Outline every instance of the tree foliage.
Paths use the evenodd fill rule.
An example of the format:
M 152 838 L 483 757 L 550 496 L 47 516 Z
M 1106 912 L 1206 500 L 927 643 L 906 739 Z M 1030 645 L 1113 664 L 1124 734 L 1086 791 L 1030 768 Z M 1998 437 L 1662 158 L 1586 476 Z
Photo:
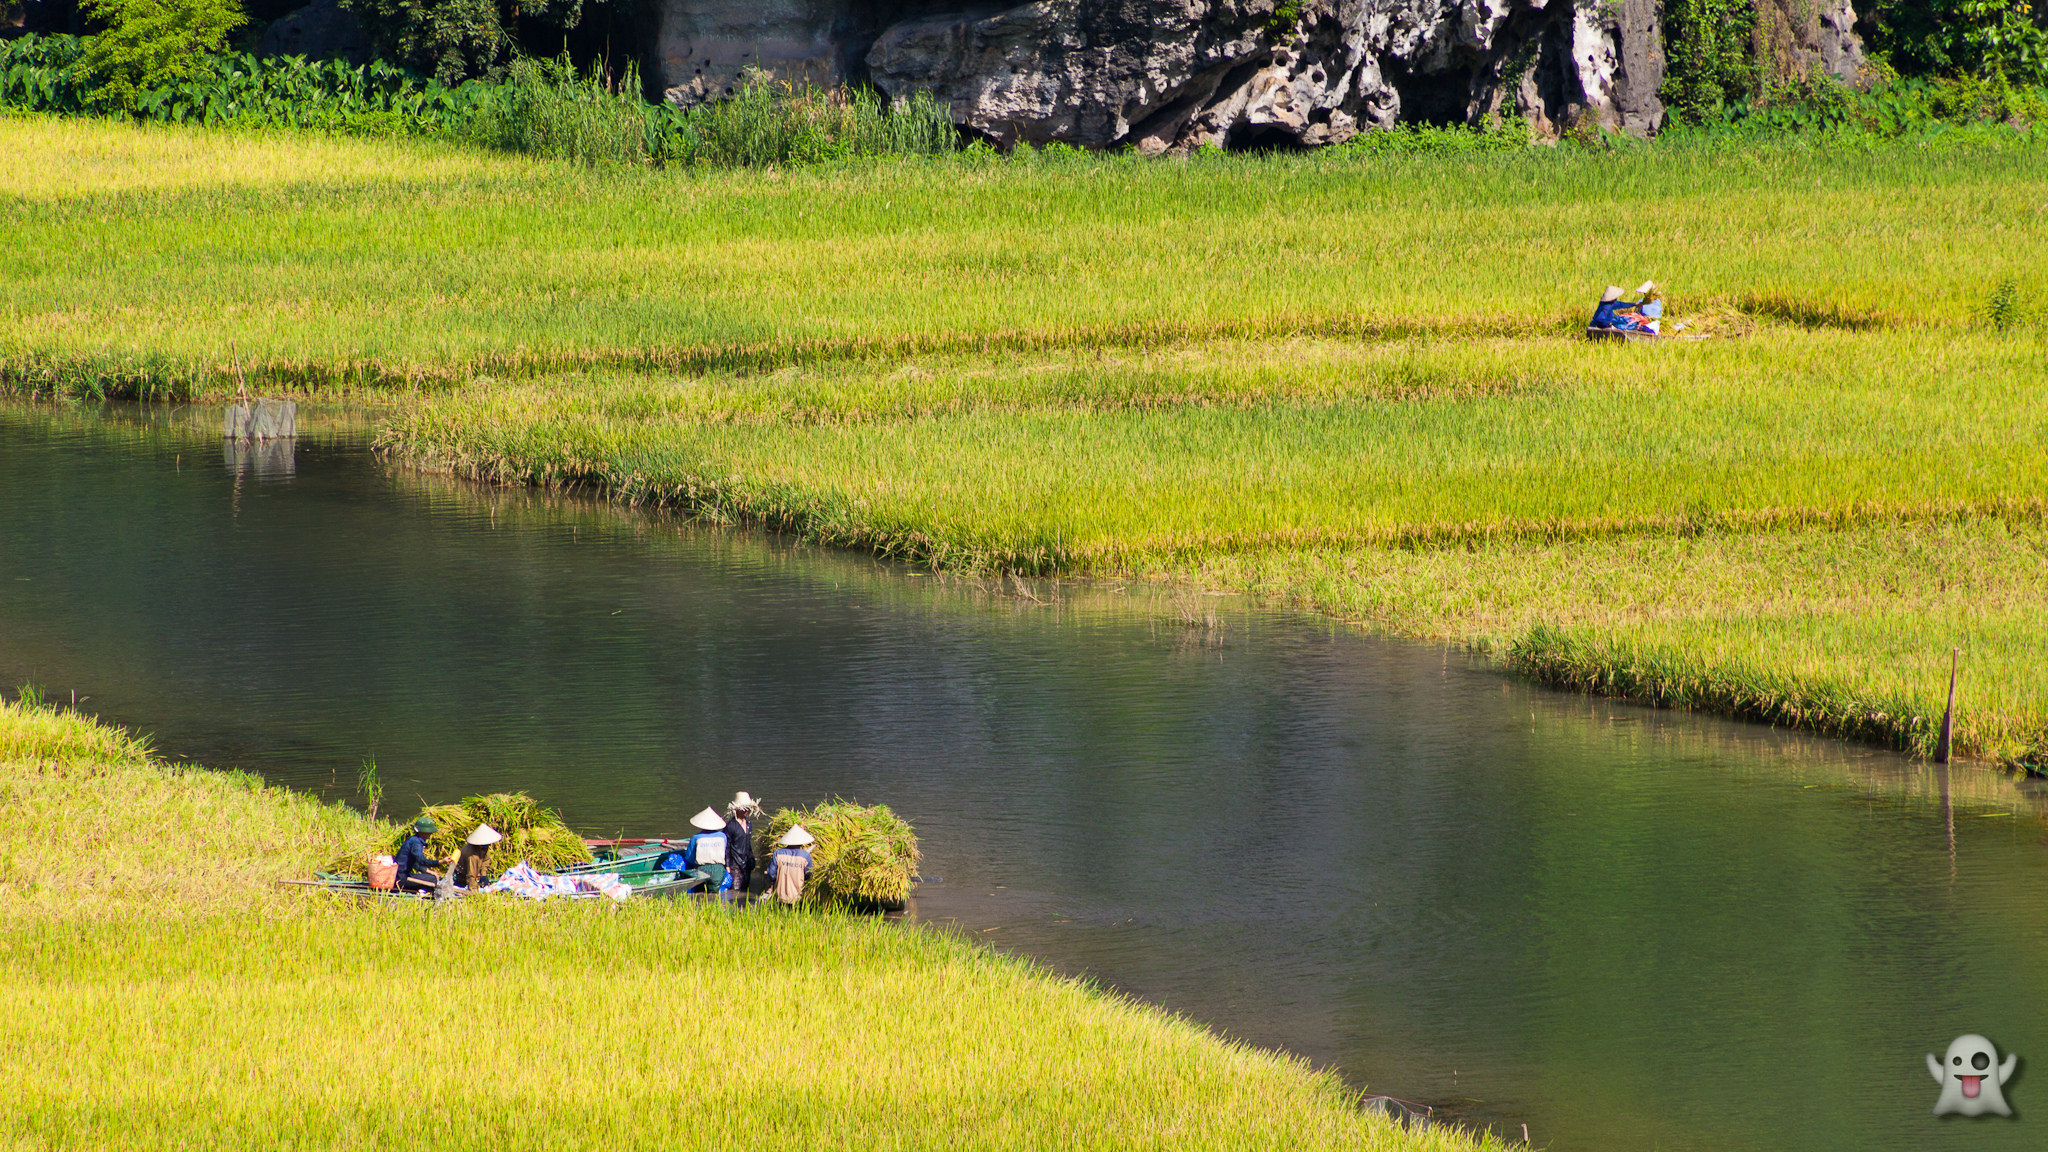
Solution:
M 93 79 L 97 100 L 101 105 L 132 111 L 150 91 L 187 79 L 210 56 L 223 48 L 228 34 L 247 20 L 235 0 L 87 0 L 86 11 L 108 28 L 91 40 L 82 60 L 83 69 Z
M 1949 74 L 2002 75 L 2022 84 L 2048 83 L 2048 29 L 2043 28 L 2044 13 L 2026 0 L 1875 0 L 1867 7 L 1857 5 L 1864 15 L 1858 26 L 1869 48 L 1906 76 L 1927 76 Z
M 1687 120 L 1698 124 L 1714 117 L 1724 105 L 1735 104 L 1754 94 L 1758 78 L 1753 43 L 1756 14 L 1752 0 L 1668 0 L 1663 21 L 1668 71 L 1659 96 Z
M 381 58 L 436 78 L 446 86 L 468 79 L 499 79 L 516 48 L 521 21 L 567 31 L 579 24 L 584 0 L 534 0 L 525 4 L 500 0 L 340 0 L 342 6 L 357 16 Z

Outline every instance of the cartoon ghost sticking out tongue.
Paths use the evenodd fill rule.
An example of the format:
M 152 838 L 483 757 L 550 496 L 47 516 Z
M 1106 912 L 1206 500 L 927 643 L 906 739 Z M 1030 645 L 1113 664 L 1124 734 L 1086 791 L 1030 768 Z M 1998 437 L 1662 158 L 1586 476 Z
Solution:
M 2003 1098 L 2002 1086 L 2010 1077 L 2016 1065 L 2017 1055 L 2010 1054 L 1993 1070 L 1998 1055 L 1991 1041 L 1979 1035 L 1966 1034 L 1955 1039 L 1948 1048 L 1946 1059 L 1938 1059 L 1931 1054 L 1927 1055 L 1928 1069 L 1943 1089 L 1933 1111 L 1936 1116 L 1951 1113 L 1970 1116 L 1992 1113 L 2011 1117 L 2012 1111 Z

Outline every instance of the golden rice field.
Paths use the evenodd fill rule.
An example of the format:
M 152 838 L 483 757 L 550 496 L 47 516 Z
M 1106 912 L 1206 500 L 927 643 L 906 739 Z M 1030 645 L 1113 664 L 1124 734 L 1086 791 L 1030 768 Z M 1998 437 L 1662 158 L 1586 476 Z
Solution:
M 569 168 L 429 147 L 0 120 L 0 146 L 45 157 L 0 186 L 0 216 L 21 242 L 0 255 L 0 379 L 21 392 L 187 395 L 250 385 L 375 399 L 385 448 L 426 466 L 498 480 L 580 484 L 935 564 L 1161 577 L 1313 608 L 1404 634 L 1469 642 L 1544 680 L 1931 750 L 1951 648 L 1963 650 L 1957 749 L 2003 762 L 2048 762 L 2048 468 L 2048 151 L 2016 144 L 1548 149 L 1509 154 L 919 161 L 712 175 Z M 1589 345 L 1576 335 L 1601 285 L 1666 284 L 1673 316 L 1707 339 L 1650 347 Z
M 125 735 L 69 713 L 0 704 L 0 1145 L 12 1149 L 260 1147 L 322 1149 L 792 1148 L 1452 1149 L 1499 1146 L 1444 1127 L 1412 1134 L 1362 1110 L 1334 1074 L 1217 1038 L 1196 1025 L 934 930 L 856 918 L 654 901 L 603 907 L 466 902 L 450 907 L 359 908 L 276 887 L 275 879 L 308 873 L 326 854 L 388 833 L 357 813 L 265 787 L 253 778 L 165 767 Z

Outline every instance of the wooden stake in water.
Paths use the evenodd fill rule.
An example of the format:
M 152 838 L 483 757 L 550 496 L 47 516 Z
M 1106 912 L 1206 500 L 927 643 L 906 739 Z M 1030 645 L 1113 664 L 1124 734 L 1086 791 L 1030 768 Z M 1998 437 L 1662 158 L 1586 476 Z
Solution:
M 1957 662 L 1960 649 L 1952 648 L 1951 674 L 1946 708 L 1940 730 L 1937 747 L 1934 756 L 1937 761 L 1947 764 L 1951 759 L 1951 745 L 1953 718 L 1957 678 Z

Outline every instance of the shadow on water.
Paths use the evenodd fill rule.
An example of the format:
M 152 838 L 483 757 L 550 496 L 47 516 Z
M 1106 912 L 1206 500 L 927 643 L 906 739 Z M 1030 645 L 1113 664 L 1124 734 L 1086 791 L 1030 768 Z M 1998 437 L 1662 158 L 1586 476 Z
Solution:
M 361 757 L 376 755 L 393 809 L 501 787 L 533 790 L 591 834 L 674 833 L 689 813 L 742 787 L 778 805 L 841 795 L 892 803 L 917 825 L 929 855 L 914 915 L 1106 982 L 1256 1044 L 1286 1047 L 1368 1086 L 1555 1149 L 2020 1148 L 2030 1123 L 1938 1124 L 1923 1056 L 1966 1030 L 2048 1059 L 2048 1013 L 2028 991 L 2048 947 L 2048 869 L 2039 795 L 1986 771 L 1939 768 L 1788 733 L 1535 691 L 1451 650 L 1388 640 L 1191 591 L 931 577 L 858 557 L 530 492 L 494 492 L 387 468 L 365 454 L 360 421 L 308 413 L 288 455 L 222 453 L 217 412 L 127 415 L 0 408 L 0 677 L 91 696 L 90 709 L 153 733 L 163 751 L 345 800 Z

